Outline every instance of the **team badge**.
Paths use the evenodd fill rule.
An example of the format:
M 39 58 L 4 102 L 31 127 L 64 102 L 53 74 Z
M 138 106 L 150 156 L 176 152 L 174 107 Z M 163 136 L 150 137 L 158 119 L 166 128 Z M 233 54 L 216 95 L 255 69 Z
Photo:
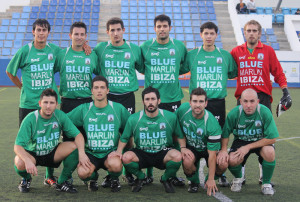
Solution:
M 166 124 L 164 123 L 160 123 L 160 129 L 162 130 L 166 128 Z
M 113 114 L 109 114 L 108 116 L 108 120 L 109 122 L 113 122 L 114 120 L 114 115 Z
M 131 56 L 130 52 L 125 52 L 125 54 L 124 58 L 126 59 L 130 59 L 131 57 Z
M 264 58 L 264 54 L 263 53 L 259 53 L 257 57 L 259 60 L 263 60 Z
M 217 64 L 222 64 L 222 57 L 218 57 L 217 60 Z
M 201 128 L 197 128 L 197 133 L 198 135 L 202 135 L 203 133 L 203 129 Z
M 58 123 L 57 122 L 53 122 L 52 127 L 52 129 L 58 128 Z
M 171 49 L 170 48 L 169 53 L 171 56 L 175 55 L 175 49 Z
M 49 61 L 53 60 L 53 54 L 51 53 L 49 54 L 48 55 L 48 59 Z
M 85 58 L 85 64 L 88 65 L 91 63 L 90 58 Z
M 261 127 L 262 125 L 261 121 L 260 120 L 256 120 L 255 123 L 256 128 L 257 127 Z

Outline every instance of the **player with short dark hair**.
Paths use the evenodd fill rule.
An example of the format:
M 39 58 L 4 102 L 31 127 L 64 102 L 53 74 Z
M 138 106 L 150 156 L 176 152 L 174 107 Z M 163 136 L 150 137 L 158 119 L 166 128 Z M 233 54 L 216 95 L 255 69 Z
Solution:
M 96 76 L 92 81 L 92 93 L 94 97 L 94 101 L 80 105 L 69 113 L 67 114 L 76 126 L 81 126 L 84 128 L 87 138 L 85 150 L 92 164 L 89 168 L 79 165 L 77 169 L 79 177 L 84 180 L 87 186 L 89 191 L 98 191 L 98 186 L 97 182 L 98 176 L 97 171 L 101 168 L 108 171 L 110 178 L 111 176 L 110 186 L 112 192 L 118 192 L 121 188 L 119 181 L 119 176 L 121 175 L 122 167 L 120 156 L 115 155 L 120 135 L 124 128 L 127 120 L 130 114 L 121 104 L 106 100 L 109 92 L 108 83 L 105 77 L 101 76 Z
M 180 167 L 181 163 L 181 155 L 179 151 L 173 148 L 173 135 L 178 136 L 178 140 L 182 145 L 183 137 L 177 121 L 176 115 L 166 110 L 159 109 L 158 107 L 160 100 L 157 96 L 158 90 L 150 86 L 145 89 L 142 94 L 143 96 L 143 101 L 144 109 L 130 116 L 120 139 L 117 152 L 120 157 L 124 148 L 132 136 L 136 147 L 128 151 L 123 154 L 122 159 L 124 165 L 127 171 L 137 176 L 136 182 L 132 189 L 133 192 L 139 192 L 144 184 L 146 183 L 146 175 L 141 170 L 142 168 L 155 167 L 159 169 L 167 169 L 161 178 L 161 182 L 164 186 L 166 192 L 171 193 L 175 192 L 171 180 L 175 176 L 177 171 Z
M 225 171 L 227 166 L 234 177 L 231 187 L 231 191 L 236 192 L 240 192 L 242 187 L 243 178 L 242 177 L 242 166 L 246 163 L 247 159 L 251 153 L 256 153 L 259 157 L 258 159 L 262 166 L 262 172 L 263 174 L 261 191 L 265 195 L 274 195 L 274 190 L 271 184 L 271 180 L 275 166 L 275 154 L 274 143 L 276 142 L 276 138 L 279 136 L 277 128 L 271 112 L 267 107 L 259 103 L 258 95 L 255 90 L 251 88 L 246 88 L 241 94 L 240 105 L 231 110 L 227 116 L 222 135 L 222 147 L 217 158 L 217 163 L 221 166 L 220 170 Z M 228 155 L 227 148 L 229 140 L 229 137 L 232 132 L 234 136 L 234 139 Z
M 57 105 L 57 93 L 52 89 L 49 88 L 44 90 L 41 94 L 39 103 L 40 109 L 28 114 L 22 123 L 15 142 L 14 150 L 16 154 L 15 161 L 15 171 L 23 178 L 18 188 L 19 188 L 20 192 L 28 192 L 31 184 L 32 177 L 38 174 L 37 166 L 59 167 L 62 161 L 64 162 L 64 167 L 56 185 L 56 189 L 63 192 L 76 193 L 77 191 L 74 187 L 66 182 L 69 177 L 76 168 L 79 154 L 79 163 L 84 167 L 89 167 L 90 163 L 84 151 L 84 140 L 82 135 L 72 123 L 65 113 L 56 109 Z M 65 132 L 67 136 L 76 138 L 74 142 L 67 142 L 59 143 L 61 130 Z

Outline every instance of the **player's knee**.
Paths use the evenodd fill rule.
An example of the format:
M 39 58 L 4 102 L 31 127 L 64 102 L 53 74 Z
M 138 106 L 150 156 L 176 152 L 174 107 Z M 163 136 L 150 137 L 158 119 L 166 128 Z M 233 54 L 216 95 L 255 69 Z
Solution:
M 128 164 L 131 163 L 134 157 L 133 152 L 129 151 L 127 152 L 125 152 L 122 157 L 122 161 L 124 164 Z
M 261 154 L 264 159 L 265 160 L 269 162 L 271 162 L 275 160 L 275 149 L 271 146 L 266 146 L 262 148 L 261 153 Z
M 174 149 L 173 149 L 169 151 L 169 154 L 172 161 L 176 162 L 180 162 L 182 160 L 182 156 L 180 152 Z
M 26 169 L 25 164 L 23 160 L 17 156 L 15 156 L 15 164 L 18 170 L 25 170 Z
M 77 169 L 77 171 L 79 178 L 83 180 L 91 176 L 92 173 L 90 169 L 86 168 L 85 168 L 82 166 L 78 166 Z
M 122 166 L 123 166 L 121 161 L 120 158 L 116 157 L 114 157 L 107 160 L 107 167 L 110 172 L 121 172 L 122 170 Z
M 187 168 L 188 169 L 194 166 L 194 161 L 190 159 L 184 159 L 182 163 L 184 168 Z
M 227 162 L 222 164 L 217 164 L 216 169 L 216 173 L 217 175 L 221 175 L 226 171 L 228 167 L 228 163 Z
M 238 162 L 240 161 L 236 158 L 232 156 L 229 156 L 228 165 L 229 166 L 233 167 L 238 165 L 242 163 L 240 162 Z

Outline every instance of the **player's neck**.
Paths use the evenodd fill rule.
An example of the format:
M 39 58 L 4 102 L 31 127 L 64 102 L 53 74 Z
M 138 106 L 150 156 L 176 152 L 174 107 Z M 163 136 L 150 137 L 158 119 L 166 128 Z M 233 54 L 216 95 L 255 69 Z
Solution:
M 106 107 L 108 103 L 107 98 L 104 99 L 100 101 L 95 99 L 94 101 L 94 105 L 98 108 L 102 108 Z
M 159 112 L 158 108 L 155 112 L 151 113 L 146 110 L 145 111 L 145 112 L 148 117 L 153 118 L 157 116 Z
M 203 109 L 203 112 L 200 114 L 195 114 L 192 110 L 192 114 L 195 119 L 200 119 L 204 116 L 205 112 Z
M 165 39 L 162 39 L 156 38 L 156 40 L 158 43 L 163 45 L 168 43 L 170 39 L 169 38 L 169 37 Z
M 215 46 L 213 45 L 211 46 L 203 45 L 203 49 L 207 52 L 211 52 L 215 50 Z
M 247 48 L 252 49 L 253 49 L 258 45 L 258 41 L 256 44 L 251 44 L 247 42 Z
M 126 42 L 123 40 L 123 39 L 118 43 L 111 41 L 111 44 L 114 46 L 118 46 L 116 47 L 121 46 Z
M 50 119 L 52 117 L 52 113 L 50 116 L 45 115 L 40 108 L 39 112 L 40 116 L 45 119 Z
M 83 51 L 83 46 L 78 46 L 72 45 L 71 47 L 73 51 L 74 51 L 78 52 Z
M 46 45 L 46 42 L 37 42 L 35 40 L 33 44 L 36 49 L 44 49 Z

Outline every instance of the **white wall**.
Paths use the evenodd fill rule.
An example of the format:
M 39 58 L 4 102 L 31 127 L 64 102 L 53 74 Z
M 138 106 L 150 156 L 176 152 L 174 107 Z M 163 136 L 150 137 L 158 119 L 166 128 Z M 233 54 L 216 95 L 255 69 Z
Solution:
M 296 33 L 296 31 L 300 31 L 300 16 L 298 15 L 285 15 L 284 20 L 284 30 L 286 34 L 288 40 L 290 44 L 292 51 L 300 51 L 300 43 L 298 37 Z M 300 60 L 300 58 L 297 59 Z
M 7 9 L 11 6 L 28 6 L 30 4 L 30 0 L 10 0 L 12 1 L 4 0 L 0 0 L 0 12 L 6 12 Z
M 280 0 L 254 0 L 255 3 L 257 7 L 271 7 L 276 8 L 279 1 Z M 300 8 L 300 1 L 298 0 L 282 0 L 281 7 L 298 8 Z M 243 0 L 243 2 L 247 4 L 248 1 L 251 1 L 249 0 Z M 236 5 L 240 0 L 234 0 Z
M 238 14 L 238 16 L 240 24 L 241 27 L 245 27 L 244 26 L 247 22 L 251 20 L 255 20 L 259 22 L 263 28 L 272 28 L 272 15 L 250 15 Z

